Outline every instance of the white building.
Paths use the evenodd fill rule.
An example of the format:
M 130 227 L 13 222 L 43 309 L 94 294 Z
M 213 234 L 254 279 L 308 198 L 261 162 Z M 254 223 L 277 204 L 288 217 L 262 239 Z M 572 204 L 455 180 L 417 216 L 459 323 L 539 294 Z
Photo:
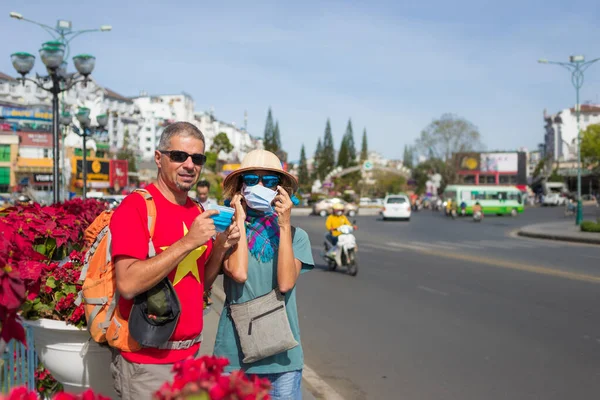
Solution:
M 109 120 L 107 128 L 108 134 L 103 137 L 104 144 L 114 152 L 123 147 L 125 136 L 128 132 L 130 144 L 136 145 L 141 123 L 140 112 L 132 100 L 98 84 L 95 79 L 91 78 L 87 85 L 77 84 L 69 90 L 59 95 L 61 111 L 70 112 L 73 117 L 73 124 L 78 125 L 75 115 L 80 107 L 89 107 L 92 125 L 96 125 L 96 116 L 100 114 L 108 114 Z M 15 79 L 7 75 L 0 73 L 0 102 L 18 107 L 20 106 L 29 108 L 36 107 L 50 108 L 52 95 L 28 81 L 23 85 Z M 77 139 L 75 134 L 72 130 L 67 134 L 71 137 L 67 141 L 72 144 L 82 143 L 81 139 Z
M 544 111 L 545 128 L 544 153 L 555 161 L 571 161 L 577 159 L 577 121 L 575 108 L 569 108 L 561 111 L 553 115 L 548 114 Z M 583 132 L 589 125 L 600 123 L 600 105 L 582 104 L 580 111 L 580 128 Z
M 154 157 L 154 153 L 156 149 L 164 127 L 173 122 L 180 121 L 195 123 L 194 116 L 194 100 L 190 95 L 185 93 L 173 95 L 161 95 L 151 96 L 143 91 L 139 96 L 132 99 L 135 104 L 140 110 L 142 121 L 139 138 L 139 146 L 143 160 L 150 160 Z
M 226 134 L 234 149 L 228 154 L 221 153 L 218 158 L 232 162 L 240 162 L 250 150 L 263 149 L 263 143 L 262 139 L 253 137 L 243 128 L 237 127 L 234 122 L 230 123 L 224 122 L 217 119 L 212 112 L 201 112 L 195 114 L 196 124 L 203 133 L 206 140 L 206 149 L 209 150 L 215 137 L 222 132 Z

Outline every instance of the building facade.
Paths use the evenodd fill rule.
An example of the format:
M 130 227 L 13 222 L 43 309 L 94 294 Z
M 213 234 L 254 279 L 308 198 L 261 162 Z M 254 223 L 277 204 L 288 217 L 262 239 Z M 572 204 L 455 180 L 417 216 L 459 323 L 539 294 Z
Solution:
M 527 158 L 527 153 L 522 151 L 509 151 L 505 152 L 476 152 L 454 153 L 454 160 L 455 166 L 457 173 L 457 183 L 473 185 L 515 185 L 524 191 L 527 184 L 527 175 L 528 171 Z
M 577 159 L 577 126 L 576 109 L 573 107 L 561 111 L 555 114 L 549 114 L 544 110 L 545 131 L 544 142 L 544 153 L 554 161 L 572 161 Z M 590 125 L 600 123 L 600 105 L 582 104 L 580 111 L 580 128 L 582 132 Z

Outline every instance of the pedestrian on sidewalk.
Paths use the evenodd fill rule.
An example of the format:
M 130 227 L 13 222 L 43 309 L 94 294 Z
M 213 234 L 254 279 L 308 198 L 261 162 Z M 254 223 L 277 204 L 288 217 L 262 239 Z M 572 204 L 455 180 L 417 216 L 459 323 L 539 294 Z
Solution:
M 205 287 L 209 287 L 217 276 L 226 253 L 240 238 L 238 227 L 233 223 L 227 231 L 217 235 L 212 215 L 219 213 L 215 210 L 203 211 L 187 194 L 196 181 L 206 160 L 204 136 L 198 128 L 186 122 L 177 122 L 166 127 L 161 136 L 155 159 L 158 170 L 157 182 L 146 187 L 157 210 L 152 238 L 150 232 L 147 199 L 135 192 L 129 195 L 116 210 L 110 222 L 112 241 L 112 255 L 115 265 L 118 300 L 116 314 L 124 323 L 119 326 L 119 335 L 129 351 L 115 349 L 111 366 L 116 390 L 120 397 L 128 400 L 149 399 L 167 381 L 172 381 L 172 364 L 198 354 L 203 327 L 203 293 Z M 141 340 L 133 338 L 143 337 L 145 345 L 139 345 Z M 154 250 L 157 256 L 149 258 Z
M 291 226 L 292 195 L 298 186 L 297 178 L 282 169 L 282 164 L 276 155 L 265 150 L 254 150 L 245 157 L 239 169 L 228 175 L 224 182 L 224 196 L 235 209 L 235 219 L 241 234 L 240 240 L 223 263 L 225 300 L 225 309 L 221 315 L 215 342 L 214 355 L 229 358 L 230 365 L 226 367 L 226 372 L 237 370 L 269 379 L 273 386 L 271 393 L 272 399 L 301 399 L 302 370 L 304 366 L 296 301 L 296 283 L 300 274 L 315 268 L 309 238 L 304 230 Z M 287 349 L 263 358 L 250 356 L 244 345 L 249 339 L 252 346 L 260 346 L 259 337 L 250 335 L 251 330 L 261 329 L 257 321 L 264 316 L 277 319 L 281 305 L 252 318 L 247 331 L 239 332 L 243 319 L 238 319 L 234 322 L 236 305 L 253 301 L 259 298 L 267 299 L 274 291 L 288 316 L 280 315 L 284 322 L 275 326 L 286 326 L 290 337 L 283 337 L 283 329 L 273 329 L 265 335 L 282 342 L 294 342 Z M 267 319 L 263 319 L 261 324 L 271 324 Z M 243 362 L 250 359 L 255 361 Z

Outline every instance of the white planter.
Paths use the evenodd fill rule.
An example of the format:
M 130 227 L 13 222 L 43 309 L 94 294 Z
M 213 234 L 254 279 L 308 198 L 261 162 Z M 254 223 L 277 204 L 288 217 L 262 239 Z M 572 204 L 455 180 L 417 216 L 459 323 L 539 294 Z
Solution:
M 112 356 L 110 348 L 101 346 L 91 339 L 87 330 L 77 328 L 64 322 L 47 319 L 33 320 L 22 320 L 23 324 L 30 326 L 33 333 L 35 349 L 40 360 L 56 380 L 62 384 L 66 392 L 79 393 L 91 387 L 95 392 L 113 398 L 118 398 L 113 388 L 113 381 L 110 367 Z M 88 343 L 87 351 L 81 352 L 86 344 Z

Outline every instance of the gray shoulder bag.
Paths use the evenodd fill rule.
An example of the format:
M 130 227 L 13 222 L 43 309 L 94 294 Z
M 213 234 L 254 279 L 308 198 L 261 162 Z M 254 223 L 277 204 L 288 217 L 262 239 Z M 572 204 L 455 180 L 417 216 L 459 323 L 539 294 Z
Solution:
M 284 295 L 276 288 L 267 294 L 243 303 L 227 305 L 228 311 L 234 323 L 243 353 L 243 363 L 252 363 L 289 350 L 299 345 L 293 336 L 287 315 Z M 295 230 L 293 227 L 293 235 Z

